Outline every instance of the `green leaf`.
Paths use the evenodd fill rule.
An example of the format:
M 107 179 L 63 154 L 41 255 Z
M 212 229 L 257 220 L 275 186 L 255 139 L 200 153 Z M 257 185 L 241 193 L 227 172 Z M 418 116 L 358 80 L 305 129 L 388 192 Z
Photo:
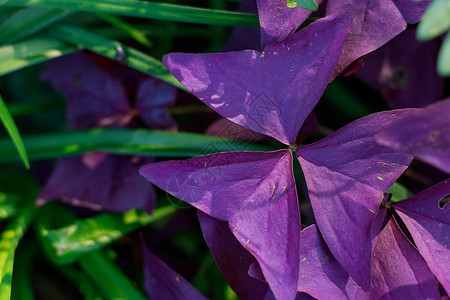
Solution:
M 2 220 L 13 217 L 14 216 L 19 212 L 21 208 L 21 204 L 20 197 L 17 195 L 0 192 L 0 220 Z
M 174 132 L 140 129 L 135 130 L 129 129 L 93 129 L 91 130 L 48 134 L 24 137 L 23 141 L 28 151 L 29 158 L 33 160 L 38 159 L 50 159 L 77 155 L 92 151 L 101 151 L 120 154 L 147 156 L 178 157 L 191 157 L 219 152 L 242 151 L 272 151 L 275 147 L 247 142 L 235 141 L 217 137 L 200 134 L 183 132 Z M 0 139 L 0 162 L 9 162 L 18 161 L 14 149 L 7 139 Z
M 308 10 L 312 11 L 316 11 L 318 10 L 318 6 L 315 0 L 295 0 L 296 3 L 301 7 Z
M 64 264 L 71 263 L 77 260 L 84 254 L 100 249 L 109 244 L 117 240 L 130 232 L 171 215 L 177 210 L 175 206 L 166 206 L 168 207 L 156 208 L 151 216 L 145 213 L 145 212 L 133 209 L 125 213 L 106 213 L 90 218 L 76 221 L 64 227 L 53 229 L 46 229 L 45 220 L 39 220 L 41 224 L 39 228 L 42 240 L 46 246 L 46 250 L 53 261 L 59 264 Z M 45 214 L 44 218 L 52 217 L 51 214 Z M 57 213 L 53 217 L 58 217 Z
M 66 11 L 58 9 L 29 8 L 28 8 L 25 8 L 12 15 L 0 25 L 0 44 L 10 43 L 35 33 L 43 29 L 65 17 L 73 13 L 72 11 Z
M 216 25 L 251 27 L 258 27 L 259 24 L 257 15 L 251 14 L 209 9 L 187 6 L 155 2 L 131 0 L 98 0 L 94 1 L 88 0 L 10 0 L 8 1 L 3 1 L 3 5 L 15 6 L 19 6 L 23 5 L 28 7 L 55 8 L 79 11 L 84 11 L 145 18 L 190 23 Z
M 386 192 L 388 193 L 392 193 L 392 195 L 391 202 L 395 203 L 408 198 L 414 195 L 412 192 L 411 192 L 404 186 L 399 183 L 395 182 L 391 188 Z
M 447 33 L 447 34 L 442 45 L 441 46 L 439 53 L 437 67 L 438 73 L 442 76 L 450 76 L 450 33 Z
M 22 161 L 27 169 L 31 168 L 30 167 L 28 157 L 24 145 L 17 127 L 2 98 L 0 94 L 0 118 L 2 122 L 5 127 L 7 132 L 11 138 L 17 150 Z
M 79 287 L 79 291 L 83 296 L 85 300 L 99 300 L 104 299 L 100 295 L 99 287 L 89 278 L 87 274 L 78 268 L 72 265 L 67 265 L 63 266 L 59 266 L 59 270 L 76 286 Z
M 287 0 L 287 6 L 290 8 L 296 8 L 298 5 L 296 1 L 297 0 Z
M 101 36 L 96 35 L 86 30 L 71 26 L 61 26 L 52 27 L 52 33 L 62 40 L 87 49 L 112 59 L 117 59 L 118 53 L 120 50 L 126 55 L 126 61 L 121 57 L 119 61 L 126 64 L 131 67 L 151 75 L 177 87 L 181 89 L 185 89 L 179 82 L 168 70 L 161 61 L 131 47 L 126 46 L 118 42 L 107 39 Z
M 438 36 L 443 33 L 450 28 L 450 0 L 433 0 L 428 7 L 422 18 L 421 22 L 419 23 L 416 34 L 417 38 L 422 41 L 426 41 Z

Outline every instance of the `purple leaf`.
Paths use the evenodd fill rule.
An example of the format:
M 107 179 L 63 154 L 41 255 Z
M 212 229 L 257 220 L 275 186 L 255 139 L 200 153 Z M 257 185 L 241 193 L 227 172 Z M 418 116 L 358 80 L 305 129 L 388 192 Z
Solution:
M 421 1 L 413 0 L 393 0 L 396 5 L 402 14 L 407 23 L 412 24 L 418 23 L 420 20 L 429 4 L 430 4 L 431 0 L 419 0 Z
M 69 121 L 74 129 L 86 129 L 94 127 L 105 126 L 123 127 L 132 119 L 129 115 L 130 107 L 126 93 L 124 88 L 120 82 L 97 66 L 87 53 L 80 52 L 68 55 L 49 61 L 46 70 L 42 75 L 42 79 L 48 80 L 54 87 L 65 95 L 68 101 L 67 112 Z
M 380 233 L 375 246 L 372 261 L 372 290 L 369 292 L 365 292 L 360 288 L 355 299 L 367 300 L 384 299 L 440 299 L 437 285 L 433 276 L 423 259 L 417 251 L 405 237 L 395 223 L 393 217 Z
M 140 117 L 149 128 L 158 129 L 166 129 L 174 126 L 175 124 L 174 120 L 170 117 L 167 111 L 167 106 L 172 105 L 175 103 L 177 92 L 176 88 L 158 80 L 150 77 L 141 81 L 137 93 L 135 106 Z
M 424 43 L 417 40 L 415 36 L 415 29 L 409 28 L 382 47 L 364 57 L 364 65 L 356 74 L 361 80 L 373 88 L 381 91 L 382 96 L 392 108 L 421 107 L 436 101 L 440 98 L 444 85 L 444 81 L 442 77 L 438 76 L 436 69 L 436 62 L 440 43 L 436 40 Z
M 53 199 L 59 199 L 72 205 L 88 207 L 95 210 L 122 211 L 126 211 L 132 208 L 142 209 L 149 213 L 154 209 L 156 195 L 152 185 L 138 175 L 138 168 L 144 163 L 148 163 L 150 160 L 135 157 L 112 155 L 104 153 L 90 153 L 79 157 L 64 158 L 58 161 L 52 173 L 38 199 L 38 204 L 42 204 Z
M 387 42 L 400 33 L 406 28 L 406 24 L 399 10 L 391 0 L 328 0 L 326 15 L 331 14 L 345 5 L 352 4 L 354 9 L 347 7 L 347 14 L 352 15 L 353 20 L 349 34 L 344 44 L 341 56 L 333 73 L 333 78 L 343 71 L 351 63 L 360 57 L 380 47 Z
M 417 247 L 430 268 L 434 274 L 450 295 L 450 267 L 449 269 L 450 245 L 449 235 L 450 229 L 450 206 L 438 201 L 450 198 L 450 180 L 446 180 L 406 200 L 395 203 L 396 211 L 403 221 L 411 234 Z
M 286 0 L 257 0 L 258 12 L 261 29 L 261 43 L 263 48 L 270 44 L 282 41 L 284 40 L 294 33 L 305 20 L 311 15 L 311 11 L 304 9 L 299 6 L 295 8 L 289 8 L 286 3 Z M 317 5 L 320 5 L 321 0 L 316 0 Z
M 198 217 L 205 240 L 219 268 L 227 282 L 241 300 L 258 300 L 263 299 L 268 289 L 268 285 L 248 275 L 249 266 L 255 262 L 255 258 L 247 251 L 243 247 L 235 238 L 226 222 L 213 218 L 198 210 Z
M 286 150 L 270 152 L 239 152 L 221 153 L 180 161 L 169 161 L 146 165 L 140 169 L 140 173 L 150 181 L 174 196 L 194 206 L 209 215 L 223 221 L 228 221 L 228 225 L 241 245 L 255 257 L 261 267 L 265 277 L 276 297 L 282 299 L 294 299 L 297 287 L 299 242 L 300 221 L 297 194 L 292 171 L 292 154 Z
M 383 199 L 383 192 L 389 188 L 408 166 L 412 159 L 411 155 L 396 152 L 387 147 L 381 147 L 375 142 L 374 135 L 392 122 L 408 115 L 415 110 L 400 110 L 376 113 L 360 119 L 348 125 L 321 141 L 300 148 L 296 153 L 304 172 L 315 217 L 323 237 L 334 256 L 355 281 L 367 291 L 370 287 L 370 262 L 372 246 L 372 239 L 371 228 L 377 212 L 379 205 Z
M 192 93 L 221 115 L 238 124 L 254 131 L 271 136 L 286 144 L 294 142 L 303 123 L 314 107 L 321 96 L 328 82 L 346 36 L 350 22 L 343 9 L 336 13 L 313 23 L 286 40 L 266 47 L 263 52 L 252 50 L 212 54 L 195 54 L 173 53 L 164 56 L 163 62 L 181 83 Z
M 445 172 L 450 173 L 450 117 L 450 98 L 428 106 L 424 109 L 419 111 L 408 117 L 391 124 L 376 136 L 376 140 L 381 144 L 392 148 L 398 151 L 403 151 L 411 154 Z
M 144 257 L 144 272 L 145 288 L 150 299 L 166 299 L 189 300 L 204 300 L 208 299 L 198 291 L 187 281 L 163 262 L 151 253 L 148 250 L 144 242 L 142 242 L 143 253 Z

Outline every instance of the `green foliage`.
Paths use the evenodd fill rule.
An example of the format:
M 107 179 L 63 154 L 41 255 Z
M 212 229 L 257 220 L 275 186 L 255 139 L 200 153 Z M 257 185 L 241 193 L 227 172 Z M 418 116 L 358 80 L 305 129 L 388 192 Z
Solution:
M 450 1 L 446 0 L 433 0 L 428 7 L 421 21 L 418 26 L 417 33 L 417 38 L 422 41 L 429 40 L 436 37 L 441 34 L 450 29 Z
M 395 203 L 406 199 L 414 195 L 413 194 L 413 193 L 409 191 L 406 187 L 401 184 L 396 182 L 393 185 L 387 192 L 392 194 L 392 196 L 391 201 Z

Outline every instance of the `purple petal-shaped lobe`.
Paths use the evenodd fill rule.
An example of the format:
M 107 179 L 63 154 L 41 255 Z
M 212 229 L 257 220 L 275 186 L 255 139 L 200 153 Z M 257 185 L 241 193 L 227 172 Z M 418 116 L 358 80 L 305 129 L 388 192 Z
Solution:
M 329 0 L 327 6 L 327 15 L 331 14 L 345 5 L 352 4 L 353 9 L 347 9 L 347 13 L 352 15 L 353 19 L 350 32 L 344 44 L 341 56 L 333 73 L 333 78 L 340 73 L 349 65 L 358 58 L 380 47 L 384 44 L 403 31 L 406 27 L 406 23 L 401 13 L 391 0 Z
M 298 284 L 298 291 L 306 293 L 318 299 L 329 299 L 330 295 L 333 295 L 333 299 L 354 299 L 358 286 L 355 282 L 335 259 L 323 241 L 317 229 L 316 225 L 311 225 L 301 231 L 300 260 L 299 268 L 300 274 Z
M 440 299 L 436 282 L 431 272 L 423 259 L 411 243 L 406 238 L 397 226 L 393 218 L 392 218 L 380 233 L 375 246 L 372 261 L 372 290 L 369 292 L 365 292 L 360 288 L 355 299 L 367 300 L 390 299 Z
M 189 300 L 206 300 L 207 298 L 197 290 L 185 279 L 173 270 L 149 251 L 143 241 L 144 271 L 145 289 L 150 299 L 166 299 Z
M 142 209 L 150 213 L 153 209 L 155 205 L 156 194 L 151 184 L 141 177 L 138 172 L 139 167 L 144 163 L 150 162 L 141 158 L 125 156 L 113 155 L 102 153 L 90 153 L 79 157 L 63 158 L 57 162 L 51 175 L 41 193 L 38 199 L 38 204 L 42 204 L 53 199 L 59 199 L 72 205 L 79 206 L 83 206 L 97 210 L 120 211 L 126 211 L 132 208 Z
M 445 289 L 450 295 L 450 240 L 449 236 L 450 228 L 450 206 L 442 203 L 440 208 L 439 201 L 445 197 L 450 197 L 450 180 L 448 179 L 408 199 L 395 204 L 396 211 L 403 221 L 411 234 L 417 247 L 430 268 Z
M 236 239 L 229 227 L 227 222 L 216 219 L 198 210 L 198 217 L 205 240 L 219 268 L 230 286 L 241 300 L 259 300 L 264 298 L 268 288 L 267 284 L 248 275 L 249 266 L 255 262 L 255 258 L 247 251 L 243 247 Z
M 289 8 L 286 3 L 286 0 L 257 0 L 258 13 L 261 27 L 261 43 L 263 48 L 270 44 L 282 41 L 284 40 L 294 33 L 305 20 L 311 15 L 311 11 L 304 9 L 299 6 L 295 8 Z M 316 2 L 319 6 L 322 0 L 317 0 Z
M 375 89 L 380 90 L 382 96 L 392 108 L 422 107 L 432 103 L 440 99 L 444 85 L 444 81 L 442 77 L 438 76 L 436 69 L 436 62 L 440 43 L 436 39 L 425 43 L 417 40 L 415 36 L 415 30 L 408 27 L 405 31 L 382 47 L 364 57 L 364 66 L 355 74 L 364 82 Z
M 177 91 L 175 87 L 153 78 L 148 78 L 141 81 L 137 93 L 135 106 L 138 114 L 142 120 L 149 128 L 158 129 L 166 129 L 174 126 L 175 124 L 174 120 L 170 117 L 167 111 L 167 107 L 174 104 L 176 99 Z
M 336 259 L 353 278 L 360 285 L 366 290 L 370 288 L 370 262 L 372 246 L 372 239 L 371 228 L 377 212 L 379 205 L 383 199 L 383 192 L 389 188 L 407 167 L 413 157 L 407 154 L 393 151 L 387 147 L 381 147 L 375 142 L 374 135 L 395 120 L 402 118 L 414 111 L 414 109 L 393 111 L 376 113 L 360 119 L 348 125 L 321 141 L 300 148 L 296 153 L 304 172 L 315 217 L 322 236 Z
M 431 0 L 393 0 L 396 5 L 400 11 L 407 23 L 412 24 L 418 23 L 421 19 L 425 11 L 429 4 L 430 4 Z
M 147 165 L 141 168 L 140 173 L 150 181 L 174 196 L 194 206 L 209 215 L 223 221 L 229 221 L 229 227 L 241 245 L 255 257 L 261 267 L 265 277 L 276 297 L 280 299 L 294 299 L 297 287 L 299 242 L 300 221 L 297 194 L 292 169 L 292 154 L 286 150 L 271 152 L 239 152 L 221 153 L 180 161 L 169 161 Z
M 392 148 L 398 151 L 407 152 L 445 172 L 450 173 L 450 117 L 450 98 L 432 104 L 408 117 L 398 121 L 392 124 L 376 136 L 376 140 L 381 144 Z
M 268 46 L 262 52 L 251 50 L 211 54 L 195 54 L 173 53 L 164 56 L 163 62 L 181 83 L 192 93 L 221 115 L 236 123 L 254 131 L 271 136 L 286 144 L 293 143 L 304 121 L 313 109 L 326 87 L 346 36 L 350 21 L 343 8 L 336 13 L 313 23 L 285 41 Z
M 46 69 L 41 78 L 50 81 L 54 88 L 63 93 L 67 99 L 67 113 L 71 126 L 75 129 L 86 129 L 94 127 L 105 126 L 123 127 L 132 119 L 128 116 L 130 109 L 128 99 L 124 88 L 120 82 L 97 66 L 87 53 L 80 52 L 68 55 L 49 61 Z

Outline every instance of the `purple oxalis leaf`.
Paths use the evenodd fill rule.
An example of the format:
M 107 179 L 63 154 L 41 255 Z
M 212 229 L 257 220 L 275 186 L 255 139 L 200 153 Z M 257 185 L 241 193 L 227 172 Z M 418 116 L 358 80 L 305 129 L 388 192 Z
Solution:
M 261 27 L 261 43 L 263 48 L 270 44 L 282 41 L 284 40 L 294 33 L 305 20 L 311 15 L 311 11 L 304 9 L 299 6 L 295 8 L 289 8 L 286 3 L 286 0 L 257 0 L 258 13 Z M 320 5 L 321 0 L 316 0 L 317 5 Z
M 343 71 L 351 63 L 360 57 L 380 47 L 384 44 L 403 31 L 406 27 L 406 23 L 397 7 L 391 0 L 329 0 L 327 4 L 326 14 L 328 15 L 345 6 L 347 7 L 347 14 L 351 14 L 353 19 L 350 32 L 344 44 L 341 55 L 333 74 L 333 78 Z M 353 6 L 348 8 L 348 3 Z
M 389 188 L 408 166 L 413 157 L 407 154 L 396 152 L 387 147 L 381 147 L 375 142 L 374 135 L 392 122 L 410 114 L 414 109 L 400 110 L 376 113 L 360 119 L 348 125 L 319 142 L 302 147 L 297 150 L 297 156 L 304 172 L 315 217 L 319 228 L 326 242 L 334 256 L 359 285 L 367 291 L 370 287 L 370 263 L 372 247 L 372 237 L 371 230 L 379 205 L 383 199 L 383 192 Z
M 417 247 L 430 268 L 445 289 L 450 295 L 450 241 L 449 237 L 450 227 L 450 206 L 444 203 L 450 196 L 450 180 L 446 180 L 406 200 L 395 203 L 394 207 L 411 234 Z M 443 203 L 439 203 L 441 199 Z
M 241 245 L 256 258 L 273 293 L 280 299 L 293 299 L 297 290 L 298 264 L 300 221 L 297 193 L 292 170 L 292 155 L 287 149 L 273 152 L 239 152 L 221 153 L 180 161 L 169 161 L 146 165 L 140 169 L 140 173 L 147 179 L 172 195 L 194 206 L 209 215 L 223 221 L 228 221 L 228 226 Z
M 164 56 L 163 62 L 181 83 L 191 92 L 221 115 L 238 124 L 254 131 L 271 136 L 286 144 L 294 143 L 301 126 L 320 98 L 328 82 L 339 55 L 350 24 L 344 8 L 334 14 L 314 22 L 285 41 L 267 46 L 262 52 L 253 50 L 212 54 L 195 54 L 173 53 Z
M 430 4 L 431 0 L 419 0 L 421 1 L 413 0 L 393 0 L 396 5 L 400 11 L 407 23 L 412 24 L 418 23 L 420 20 L 429 4 Z
M 364 292 L 360 287 L 355 299 L 368 300 L 395 299 L 440 299 L 439 294 L 435 280 L 431 272 L 423 259 L 414 247 L 406 238 L 397 226 L 397 225 L 392 217 L 378 236 L 374 250 L 372 261 L 371 274 L 372 288 L 370 292 Z
M 381 144 L 392 148 L 396 150 L 409 153 L 445 172 L 450 173 L 450 117 L 450 99 L 446 99 L 430 105 L 408 117 L 391 124 L 376 136 L 376 140 Z
M 198 291 L 187 281 L 163 262 L 153 255 L 147 248 L 144 242 L 142 242 L 144 261 L 144 272 L 145 288 L 150 299 L 166 299 L 189 300 L 205 300 L 208 299 Z
M 108 154 L 104 153 L 90 153 L 79 157 L 64 158 L 58 161 L 51 175 L 41 193 L 38 199 L 37 203 L 42 204 L 53 199 L 59 199 L 72 205 L 79 206 L 83 206 L 97 210 L 105 209 L 111 211 L 126 211 L 132 208 L 143 209 L 150 214 L 155 205 L 156 194 L 151 184 L 150 184 L 138 174 L 139 167 L 144 163 L 150 162 L 151 160 L 141 158 Z

